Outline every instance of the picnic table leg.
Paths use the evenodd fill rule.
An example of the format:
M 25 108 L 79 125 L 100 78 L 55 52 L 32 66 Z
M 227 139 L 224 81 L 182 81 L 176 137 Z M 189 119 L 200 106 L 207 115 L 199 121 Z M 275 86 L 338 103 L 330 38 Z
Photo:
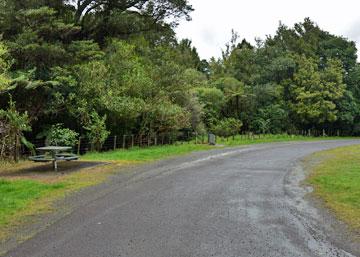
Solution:
M 56 152 L 54 151 L 52 152 L 53 164 L 53 168 L 56 173 L 58 169 L 57 165 Z
M 53 168 L 56 173 L 58 169 L 57 166 L 57 160 L 55 160 L 57 159 L 53 160 Z

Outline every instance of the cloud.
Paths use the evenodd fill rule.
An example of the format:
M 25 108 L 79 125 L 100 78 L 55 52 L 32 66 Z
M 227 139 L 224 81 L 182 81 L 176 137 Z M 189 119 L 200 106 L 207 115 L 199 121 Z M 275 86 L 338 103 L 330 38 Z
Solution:
M 189 22 L 182 22 L 177 29 L 178 38 L 188 38 L 192 40 L 202 58 L 209 58 L 213 56 L 219 57 L 222 49 L 231 36 L 231 29 L 235 29 L 241 37 L 253 43 L 256 37 L 264 38 L 268 35 L 273 35 L 276 31 L 280 20 L 288 26 L 293 26 L 294 23 L 303 21 L 304 17 L 309 17 L 313 20 L 323 29 L 337 35 L 341 35 L 360 43 L 360 22 L 358 14 L 360 7 L 360 1 L 356 0 L 342 0 L 340 4 L 338 0 L 295 0 L 291 1 L 285 0 L 254 0 L 250 1 L 236 0 L 208 1 L 210 0 L 189 0 L 196 10 L 192 13 L 193 20 Z

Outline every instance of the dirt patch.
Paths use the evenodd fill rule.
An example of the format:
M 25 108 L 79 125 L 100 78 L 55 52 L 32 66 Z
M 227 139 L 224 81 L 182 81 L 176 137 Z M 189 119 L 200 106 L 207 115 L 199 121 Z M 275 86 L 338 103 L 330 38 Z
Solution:
M 46 182 L 50 182 L 55 181 L 64 176 L 76 172 L 86 169 L 104 165 L 109 163 L 99 162 L 80 161 L 66 162 L 59 162 L 58 171 L 56 172 L 54 171 L 51 163 L 39 164 L 26 161 L 21 163 L 16 164 L 8 165 L 0 171 L 0 178 L 7 179 L 32 179 Z

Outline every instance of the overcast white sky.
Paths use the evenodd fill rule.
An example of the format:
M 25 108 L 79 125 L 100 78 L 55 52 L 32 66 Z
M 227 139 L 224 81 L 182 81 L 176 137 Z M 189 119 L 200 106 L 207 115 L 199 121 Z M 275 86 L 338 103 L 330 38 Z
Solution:
M 211 0 L 189 0 L 195 9 L 192 15 L 192 21 L 188 22 L 182 21 L 177 29 L 178 38 L 188 38 L 192 40 L 194 46 L 196 46 L 201 57 L 207 59 L 213 56 L 219 57 L 226 42 L 228 42 L 231 36 L 231 28 L 238 32 L 241 38 L 245 38 L 253 44 L 255 36 L 264 39 L 266 35 L 273 35 L 278 27 L 280 21 L 289 26 L 293 26 L 294 23 L 301 21 L 306 17 L 310 17 L 314 21 L 323 29 L 337 35 L 341 35 L 357 42 L 358 49 L 360 49 L 360 0 L 249 0 L 223 0 L 219 1 Z

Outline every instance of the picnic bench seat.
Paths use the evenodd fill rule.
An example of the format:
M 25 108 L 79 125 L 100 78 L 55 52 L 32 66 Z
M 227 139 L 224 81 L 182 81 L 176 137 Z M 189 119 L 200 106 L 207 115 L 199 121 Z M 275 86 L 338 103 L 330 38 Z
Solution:
M 71 153 L 67 153 L 67 151 L 71 150 L 71 147 L 65 146 L 47 146 L 43 147 L 35 148 L 39 151 L 42 151 L 46 153 L 43 155 L 38 155 L 29 157 L 29 160 L 31 160 L 35 162 L 52 162 L 54 170 L 57 171 L 57 161 L 70 161 L 77 160 L 80 158 L 76 155 Z
M 49 162 L 53 161 L 53 158 L 51 156 L 41 155 L 35 155 L 37 156 L 33 156 L 29 157 L 29 160 L 36 162 Z
M 49 162 L 54 161 L 54 158 L 52 156 L 42 155 L 35 155 L 37 156 L 33 156 L 29 157 L 29 160 L 36 162 Z M 69 161 L 78 160 L 79 158 L 80 157 L 74 154 L 56 154 L 56 160 L 60 160 Z

